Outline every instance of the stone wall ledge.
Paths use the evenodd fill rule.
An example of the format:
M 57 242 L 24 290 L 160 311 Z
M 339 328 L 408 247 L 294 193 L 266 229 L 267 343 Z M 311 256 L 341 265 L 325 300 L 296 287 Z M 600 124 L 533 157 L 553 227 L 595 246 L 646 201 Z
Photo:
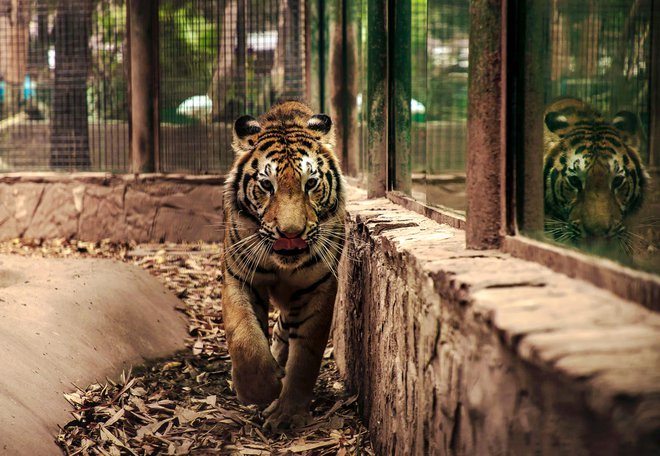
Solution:
M 660 315 L 586 283 L 563 276 L 537 264 L 516 259 L 498 251 L 467 251 L 463 231 L 439 224 L 383 199 L 349 202 L 349 249 L 344 261 L 333 334 L 337 361 L 350 386 L 359 391 L 378 454 L 570 455 L 660 454 Z
M 168 173 L 117 174 L 102 172 L 79 172 L 69 173 L 47 172 L 16 172 L 12 173 L 0 173 L 0 183 L 30 182 L 37 183 L 72 182 L 109 183 L 110 182 L 151 182 L 158 181 L 186 183 L 224 184 L 225 176 L 212 174 L 208 175 L 199 175 Z
M 223 239 L 222 221 L 224 176 L 197 176 L 178 174 L 131 174 L 117 175 L 105 173 L 11 173 L 0 175 L 0 239 L 26 238 L 31 239 L 73 238 L 89 241 L 108 239 L 119 242 L 172 242 L 195 241 L 219 242 Z

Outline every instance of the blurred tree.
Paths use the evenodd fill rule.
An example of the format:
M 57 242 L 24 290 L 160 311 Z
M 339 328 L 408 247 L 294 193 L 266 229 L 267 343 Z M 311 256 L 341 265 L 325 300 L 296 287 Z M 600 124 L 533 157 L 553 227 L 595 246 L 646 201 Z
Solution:
M 278 0 L 278 40 L 274 58 L 274 63 L 272 71 L 272 78 L 275 89 L 282 99 L 291 99 L 300 97 L 303 93 L 303 68 L 302 61 L 303 51 L 302 47 L 304 27 L 301 28 L 303 16 L 301 0 Z
M 0 5 L 0 30 L 4 31 L 0 35 L 0 76 L 4 77 L 6 84 L 4 99 L 5 112 L 11 115 L 17 112 L 25 77 L 27 73 L 28 37 L 31 1 L 26 0 L 1 0 Z
M 89 149 L 87 93 L 87 78 L 90 67 L 89 39 L 91 34 L 91 23 L 93 7 L 91 0 L 58 0 L 54 29 L 56 62 L 54 84 L 52 96 L 51 127 L 51 147 L 50 166 L 55 169 L 88 169 L 91 165 Z
M 89 115 L 96 118 L 128 120 L 128 114 L 128 54 L 126 46 L 126 2 L 122 0 L 95 0 L 96 5 L 93 12 L 91 42 L 96 44 L 91 48 L 91 56 L 90 77 L 88 83 L 88 95 Z
M 245 66 L 246 60 L 245 0 L 225 0 L 224 4 L 221 29 L 219 39 L 216 66 L 209 91 L 212 102 L 212 120 L 217 121 L 230 121 L 245 110 L 246 78 Z

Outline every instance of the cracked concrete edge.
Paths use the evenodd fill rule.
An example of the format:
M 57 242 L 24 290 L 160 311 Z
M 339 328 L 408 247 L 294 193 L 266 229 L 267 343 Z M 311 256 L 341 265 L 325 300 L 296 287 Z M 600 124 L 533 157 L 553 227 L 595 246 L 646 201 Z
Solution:
M 589 284 L 555 273 L 540 265 L 513 258 L 499 251 L 470 251 L 465 249 L 464 232 L 432 221 L 402 208 L 385 199 L 374 199 L 365 201 L 350 201 L 348 205 L 350 230 L 357 231 L 356 242 L 365 242 L 384 251 L 387 257 L 398 257 L 416 274 L 428 277 L 444 305 L 459 307 L 465 319 L 475 323 L 482 331 L 494 333 L 514 356 L 566 384 L 583 397 L 594 412 L 605 417 L 616 417 L 613 424 L 626 440 L 633 441 L 639 436 L 660 433 L 660 315 Z

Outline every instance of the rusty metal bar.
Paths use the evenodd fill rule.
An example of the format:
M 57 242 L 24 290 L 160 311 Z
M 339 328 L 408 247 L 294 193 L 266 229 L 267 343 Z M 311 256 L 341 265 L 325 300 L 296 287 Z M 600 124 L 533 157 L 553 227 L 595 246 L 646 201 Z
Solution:
M 652 4 L 650 27 L 652 37 L 650 58 L 651 60 L 649 89 L 649 162 L 649 166 L 656 167 L 660 166 L 660 0 L 654 0 Z
M 542 171 L 543 167 L 543 150 L 544 84 L 544 77 L 547 71 L 544 60 L 539 53 L 539 49 L 545 48 L 544 35 L 547 5 L 543 2 L 530 1 L 524 2 L 526 9 L 520 11 L 519 22 L 524 25 L 521 33 L 517 38 L 520 48 L 517 53 L 522 63 L 516 70 L 522 72 L 519 79 L 521 98 L 517 99 L 516 105 L 520 113 L 516 118 L 521 119 L 518 127 L 522 136 L 522 141 L 516 145 L 516 155 L 520 165 L 518 176 L 517 194 L 518 226 L 529 235 L 543 237 L 544 204 Z
M 477 0 L 472 2 L 470 10 L 471 17 L 469 62 L 470 74 L 468 93 L 467 219 L 466 234 L 467 248 L 482 249 L 495 248 L 499 246 L 504 233 L 503 222 L 504 218 L 501 200 L 505 183 L 503 172 L 506 158 L 506 147 L 502 137 L 504 117 L 502 113 L 502 106 L 506 97 L 506 86 L 503 80 L 503 47 L 502 32 L 505 28 L 505 15 L 503 18 L 501 0 Z

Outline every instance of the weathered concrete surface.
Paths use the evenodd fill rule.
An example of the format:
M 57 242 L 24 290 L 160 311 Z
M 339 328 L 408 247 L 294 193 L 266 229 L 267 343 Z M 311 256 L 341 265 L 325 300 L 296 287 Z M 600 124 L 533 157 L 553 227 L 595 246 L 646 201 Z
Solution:
M 466 251 L 464 233 L 408 211 L 383 199 L 350 202 L 350 244 L 344 259 L 333 334 L 337 361 L 350 386 L 359 392 L 377 454 L 424 455 L 571 455 L 660 454 L 660 315 L 590 285 L 553 272 L 537 264 L 515 259 L 497 251 Z
M 222 221 L 222 196 L 223 178 L 211 176 L 151 175 L 114 175 L 99 173 L 66 174 L 46 173 L 21 173 L 0 175 L 0 239 L 25 238 L 29 239 L 66 238 L 95 241 L 108 238 L 114 241 L 159 242 L 202 241 L 222 241 L 223 231 L 220 226 Z
M 0 454 L 15 455 L 62 455 L 54 440 L 58 426 L 70 421 L 69 406 L 62 394 L 71 391 L 74 385 L 83 386 L 107 376 L 115 377 L 125 369 L 144 360 L 162 357 L 184 348 L 186 329 L 185 318 L 174 309 L 180 302 L 153 277 L 136 267 L 108 260 L 45 259 L 0 255 L 0 376 Z

